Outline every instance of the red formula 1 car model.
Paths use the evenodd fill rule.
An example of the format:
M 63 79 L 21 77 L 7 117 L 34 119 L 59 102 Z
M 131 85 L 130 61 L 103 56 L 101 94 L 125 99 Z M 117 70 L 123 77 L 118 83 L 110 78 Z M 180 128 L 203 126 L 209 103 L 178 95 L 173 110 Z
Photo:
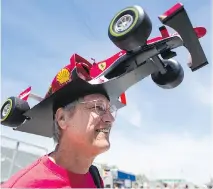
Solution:
M 139 6 L 134 6 L 123 9 L 114 17 L 110 23 L 108 31 L 108 35 L 111 41 L 122 50 L 104 61 L 92 64 L 83 58 L 76 54 L 71 57 L 70 64 L 64 67 L 53 80 L 50 90 L 44 98 L 38 96 L 31 93 L 31 87 L 27 89 L 17 97 L 11 97 L 6 100 L 1 109 L 1 124 L 7 126 L 11 127 L 15 130 L 43 136 L 52 137 L 52 124 L 54 103 L 59 99 L 66 99 L 73 100 L 84 94 L 104 91 L 110 99 L 110 101 L 120 108 L 126 105 L 126 100 L 124 92 L 129 88 L 146 77 L 150 75 L 153 81 L 159 86 L 166 89 L 177 87 L 182 82 L 184 75 L 183 69 L 179 63 L 172 59 L 177 54 L 172 50 L 181 46 L 185 46 L 188 50 L 191 56 L 191 60 L 189 67 L 193 72 L 208 64 L 206 57 L 198 39 L 202 37 L 206 34 L 206 29 L 202 27 L 193 28 L 189 18 L 182 4 L 178 3 L 163 14 L 158 17 L 163 24 L 159 29 L 162 36 L 147 40 L 152 30 L 151 21 L 145 11 Z M 28 96 L 38 100 L 38 104 L 31 108 L 27 102 Z M 63 82 L 67 78 L 73 81 L 62 87 L 56 82 L 57 78 Z M 174 29 L 178 33 L 169 34 L 165 25 Z M 50 93 L 54 87 L 61 90 L 54 91 L 54 94 Z M 71 78 L 69 78 L 69 71 L 72 68 Z

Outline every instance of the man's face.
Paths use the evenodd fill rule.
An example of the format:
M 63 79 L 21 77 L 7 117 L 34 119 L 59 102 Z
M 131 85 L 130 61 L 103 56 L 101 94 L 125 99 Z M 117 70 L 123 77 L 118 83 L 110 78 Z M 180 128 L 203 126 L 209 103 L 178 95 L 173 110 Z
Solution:
M 71 146 L 75 145 L 75 147 L 78 147 L 93 154 L 99 154 L 109 149 L 110 145 L 109 136 L 112 124 L 115 118 L 110 111 L 109 107 L 111 107 L 110 103 L 106 97 L 102 95 L 98 94 L 94 94 L 92 95 L 88 95 L 84 97 L 83 101 L 77 104 L 74 110 L 70 111 L 71 112 L 62 110 L 65 117 L 64 121 L 62 125 L 62 141 L 65 142 Z M 59 124 L 60 126 L 60 121 Z

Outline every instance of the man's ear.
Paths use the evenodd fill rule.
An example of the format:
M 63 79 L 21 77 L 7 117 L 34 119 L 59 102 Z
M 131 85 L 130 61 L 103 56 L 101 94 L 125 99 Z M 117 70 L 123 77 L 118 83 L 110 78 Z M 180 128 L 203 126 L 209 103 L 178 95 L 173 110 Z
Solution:
M 55 116 L 55 120 L 56 120 L 59 126 L 62 130 L 66 129 L 67 126 L 65 118 L 65 110 L 64 112 L 63 108 L 59 108 L 56 112 Z

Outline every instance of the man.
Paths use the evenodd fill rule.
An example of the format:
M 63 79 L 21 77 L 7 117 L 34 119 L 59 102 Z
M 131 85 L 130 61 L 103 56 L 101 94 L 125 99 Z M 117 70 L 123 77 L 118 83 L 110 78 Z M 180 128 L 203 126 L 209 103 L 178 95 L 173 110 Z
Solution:
M 98 93 L 86 94 L 62 106 L 58 104 L 54 105 L 53 136 L 54 140 L 57 144 L 55 150 L 51 153 L 42 157 L 31 165 L 17 173 L 1 186 L 3 188 L 76 188 L 96 188 L 95 183 L 90 171 L 91 166 L 96 156 L 106 151 L 110 148 L 109 136 L 114 119 L 115 121 L 116 110 L 115 106 L 111 105 L 106 95 Z M 51 86 L 51 90 L 54 88 L 57 77 L 55 77 Z M 101 178 L 101 185 L 103 188 L 103 182 Z M 72 68 L 68 71 L 72 74 Z M 57 91 L 55 89 L 51 91 Z

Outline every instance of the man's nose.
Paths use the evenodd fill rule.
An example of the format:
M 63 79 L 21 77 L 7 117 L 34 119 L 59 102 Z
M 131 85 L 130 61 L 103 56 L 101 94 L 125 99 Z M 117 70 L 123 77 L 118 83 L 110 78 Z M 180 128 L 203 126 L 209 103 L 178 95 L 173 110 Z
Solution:
M 110 111 L 107 111 L 103 116 L 102 120 L 104 121 L 102 122 L 113 123 L 115 120 L 115 118 Z

